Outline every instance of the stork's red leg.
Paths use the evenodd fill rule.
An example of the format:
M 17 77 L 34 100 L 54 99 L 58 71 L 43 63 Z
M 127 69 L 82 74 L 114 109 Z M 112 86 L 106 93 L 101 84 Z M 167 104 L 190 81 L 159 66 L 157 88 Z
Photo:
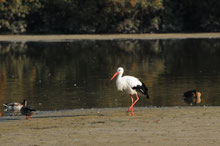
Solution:
M 131 94 L 130 94 L 132 105 L 133 103 L 133 98 Z M 129 113 L 131 109 L 131 105 L 128 110 Z M 132 107 L 132 111 L 133 113 L 133 109 Z
M 136 95 L 137 98 L 134 103 L 130 106 L 129 111 L 130 111 L 132 107 L 133 110 L 133 107 L 139 99 L 137 92 Z M 133 112 L 129 115 L 133 116 L 134 114 L 134 112 Z

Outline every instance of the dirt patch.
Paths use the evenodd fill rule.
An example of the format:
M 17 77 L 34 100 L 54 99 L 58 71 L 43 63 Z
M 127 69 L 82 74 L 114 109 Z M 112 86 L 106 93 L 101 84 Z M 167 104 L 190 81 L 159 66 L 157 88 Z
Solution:
M 220 33 L 165 33 L 163 34 L 105 34 L 101 35 L 97 34 L 91 35 L 86 34 L 78 35 L 0 35 L 0 41 L 25 41 L 23 42 L 30 41 L 63 41 L 82 40 L 105 40 L 124 39 L 143 39 L 147 40 L 154 39 L 179 39 L 198 38 L 220 38 Z
M 220 107 L 175 107 L 153 108 L 141 108 L 135 107 L 135 116 L 130 116 L 126 113 L 127 109 L 123 108 L 96 109 L 76 110 L 48 113 L 41 113 L 33 116 L 30 120 L 25 120 L 24 116 L 6 117 L 4 116 L 0 118 L 0 131 L 1 129 L 0 141 L 6 145 L 215 145 L 219 145 L 220 141 Z

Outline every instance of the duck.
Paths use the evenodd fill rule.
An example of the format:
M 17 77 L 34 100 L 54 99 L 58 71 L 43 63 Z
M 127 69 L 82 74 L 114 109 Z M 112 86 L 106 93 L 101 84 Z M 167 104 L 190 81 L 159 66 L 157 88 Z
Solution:
M 25 115 L 26 116 L 26 120 L 29 120 L 31 115 L 36 111 L 36 110 L 31 107 L 29 107 L 27 106 L 27 102 L 26 100 L 23 106 L 20 111 L 22 115 Z
M 186 91 L 188 92 L 183 93 L 184 99 L 183 98 L 184 102 L 186 102 L 187 104 L 194 105 L 195 105 L 201 102 L 201 92 L 200 92 L 196 90 L 189 90 L 191 91 Z
M 7 112 L 20 112 L 21 109 L 25 103 L 26 102 L 28 102 L 24 99 L 22 104 L 15 102 L 14 102 L 3 104 L 4 108 L 4 111 Z

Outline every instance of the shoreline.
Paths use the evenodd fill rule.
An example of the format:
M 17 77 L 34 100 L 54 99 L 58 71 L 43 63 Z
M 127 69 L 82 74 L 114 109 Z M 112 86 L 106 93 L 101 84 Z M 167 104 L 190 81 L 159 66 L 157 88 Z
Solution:
M 218 106 L 203 107 L 199 106 L 186 106 L 182 107 L 161 107 L 157 108 L 151 107 L 135 107 L 134 110 L 135 115 L 130 117 L 127 113 L 127 107 L 119 108 L 79 109 L 47 112 L 49 111 L 41 112 L 32 116 L 29 120 L 25 120 L 25 116 L 11 117 L 1 117 L 0 124 L 1 133 L 0 136 L 0 141 L 6 145 L 95 145 L 99 146 L 106 145 L 180 145 L 219 145 L 220 141 L 220 107 Z
M 48 42 L 65 41 L 84 40 L 108 40 L 127 39 L 131 39 L 146 40 L 165 39 L 201 39 L 210 38 L 208 39 L 216 38 L 220 38 L 220 33 L 218 32 L 214 33 L 157 33 L 149 34 L 151 33 L 145 34 L 71 34 L 63 35 L 65 34 L 53 35 L 54 34 L 48 35 L 0 35 L 0 41 L 4 41 L 15 42 L 19 41 L 20 42 L 39 41 Z

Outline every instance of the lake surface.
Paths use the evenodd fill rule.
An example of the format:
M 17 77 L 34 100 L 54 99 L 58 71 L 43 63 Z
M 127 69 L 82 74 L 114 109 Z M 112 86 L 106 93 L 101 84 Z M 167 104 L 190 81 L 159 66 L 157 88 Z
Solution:
M 118 67 L 123 67 L 125 71 L 124 75 L 132 75 L 137 77 L 143 81 L 149 89 L 150 101 L 142 96 L 135 106 L 186 106 L 187 104 L 182 101 L 182 93 L 189 90 L 196 89 L 202 92 L 202 101 L 199 105 L 220 106 L 220 39 L 179 39 L 175 40 L 171 40 L 120 40 L 94 41 L 90 40 L 84 41 L 50 42 L 0 42 L 0 104 L 13 101 L 20 102 L 24 99 L 28 100 L 29 104 L 39 110 L 56 110 L 86 108 L 121 107 L 127 107 L 131 104 L 130 97 L 124 93 L 117 91 L 115 84 L 115 80 L 110 81 L 110 79 Z M 3 109 L 0 106 L 0 113 Z

